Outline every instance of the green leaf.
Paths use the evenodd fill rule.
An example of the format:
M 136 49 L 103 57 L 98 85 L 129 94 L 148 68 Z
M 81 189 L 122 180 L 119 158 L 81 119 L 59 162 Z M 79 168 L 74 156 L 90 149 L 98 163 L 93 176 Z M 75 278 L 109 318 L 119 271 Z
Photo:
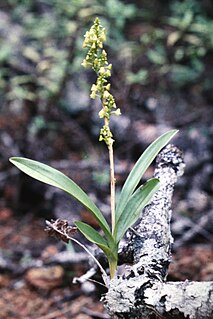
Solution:
M 100 211 L 94 203 L 82 189 L 73 181 L 65 175 L 59 171 L 47 165 L 30 159 L 19 157 L 13 157 L 9 160 L 19 169 L 23 172 L 37 180 L 45 183 L 59 188 L 63 190 L 68 193 L 75 198 L 89 210 L 95 218 L 107 237 L 112 239 L 109 226 L 106 221 L 104 217 Z
M 124 235 L 128 228 L 130 227 L 136 222 L 140 215 L 142 210 L 150 201 L 155 192 L 159 189 L 160 183 L 159 179 L 153 178 L 148 181 L 143 185 L 138 188 L 130 198 L 125 207 L 117 222 L 115 227 L 115 231 L 113 236 L 116 240 L 116 243 L 118 243 Z
M 90 241 L 96 244 L 108 247 L 107 242 L 104 237 L 103 237 L 93 228 L 89 225 L 85 223 L 80 221 L 76 221 L 75 224 L 79 230 L 79 231 L 83 233 L 86 238 Z
M 128 201 L 130 197 L 133 193 L 144 173 L 153 161 L 162 148 L 165 146 L 178 131 L 179 130 L 172 130 L 163 134 L 150 145 L 148 147 L 143 153 L 140 157 L 131 171 L 121 191 L 118 201 L 115 214 L 116 222 L 117 222 Z
M 117 258 L 112 249 L 110 249 L 107 242 L 104 237 L 103 237 L 93 228 L 89 225 L 80 221 L 76 221 L 75 224 L 79 230 L 90 242 L 95 243 L 100 249 L 101 248 L 108 258 L 108 260 L 116 260 Z M 118 246 L 114 245 L 115 246 L 117 247 Z

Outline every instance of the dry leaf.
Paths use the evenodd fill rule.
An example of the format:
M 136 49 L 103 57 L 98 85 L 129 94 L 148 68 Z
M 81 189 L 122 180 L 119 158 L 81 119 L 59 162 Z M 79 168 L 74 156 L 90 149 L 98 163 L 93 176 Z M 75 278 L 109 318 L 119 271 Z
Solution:
M 53 221 L 55 220 L 47 221 L 46 219 L 46 226 L 45 230 L 48 234 L 48 235 L 64 241 L 64 242 L 68 243 L 71 238 L 77 231 L 77 227 L 73 226 L 69 226 L 67 220 L 57 219 L 58 220 Z

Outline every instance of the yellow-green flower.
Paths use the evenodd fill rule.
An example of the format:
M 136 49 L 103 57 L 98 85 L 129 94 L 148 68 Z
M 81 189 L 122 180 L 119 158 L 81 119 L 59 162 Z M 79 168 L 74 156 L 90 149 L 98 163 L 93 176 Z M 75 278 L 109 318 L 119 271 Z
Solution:
M 108 64 L 107 57 L 107 52 L 103 48 L 103 44 L 106 39 L 106 33 L 105 28 L 102 27 L 98 18 L 96 18 L 93 25 L 90 30 L 86 32 L 84 41 L 82 46 L 88 48 L 88 52 L 85 59 L 83 60 L 82 65 L 83 67 L 87 68 L 91 67 L 97 74 L 97 79 L 96 84 L 92 84 L 90 98 L 95 99 L 98 95 L 102 102 L 102 108 L 99 113 L 99 117 L 105 119 L 105 123 L 103 127 L 100 131 L 100 136 L 99 140 L 102 141 L 103 139 L 108 146 L 113 144 L 114 140 L 109 126 L 110 117 L 112 114 L 117 115 L 121 115 L 120 109 L 116 109 L 117 107 L 114 98 L 110 92 L 110 84 L 107 79 L 111 76 L 112 64 Z

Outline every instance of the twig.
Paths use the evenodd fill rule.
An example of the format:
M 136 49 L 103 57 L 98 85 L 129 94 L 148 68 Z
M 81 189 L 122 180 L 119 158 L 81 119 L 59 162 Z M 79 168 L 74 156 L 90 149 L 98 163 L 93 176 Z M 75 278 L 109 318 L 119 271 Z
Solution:
M 68 306 L 63 308 L 63 310 L 59 310 L 53 311 L 53 312 L 43 316 L 41 316 L 35 319 L 57 319 L 61 317 L 67 313 L 70 312 L 72 317 L 69 318 L 74 318 L 82 312 L 81 309 L 82 308 L 86 305 L 90 303 L 91 303 L 91 298 L 87 298 L 85 297 L 81 303 L 82 304 L 79 304 L 76 311 L 72 311 L 73 309 L 73 304 L 72 304 Z
M 73 279 L 73 283 L 75 284 L 79 283 L 81 284 L 85 282 L 95 275 L 96 274 L 96 270 L 94 268 L 90 268 L 86 273 L 79 277 L 74 277 Z
M 190 225 L 191 223 L 191 228 L 182 235 L 180 239 L 176 240 L 174 244 L 174 249 L 176 249 L 183 245 L 185 243 L 192 239 L 196 234 L 200 234 L 206 238 L 211 240 L 212 239 L 212 235 L 207 231 L 203 228 L 210 223 L 211 223 L 211 219 L 213 219 L 213 214 L 212 209 L 211 211 L 204 215 L 198 220 L 196 224 L 189 220 Z
M 70 311 L 71 311 L 72 307 L 72 305 L 68 306 L 69 307 L 62 309 L 64 310 L 57 310 L 47 315 L 42 316 L 36 319 L 53 319 L 62 317 L 62 316 Z M 80 312 L 78 311 L 76 314 L 77 314 Z
M 107 314 L 103 314 L 96 311 L 94 311 L 85 307 L 83 307 L 82 310 L 82 312 L 92 317 L 93 318 L 107 319 L 111 319 L 110 318 Z
M 107 274 L 99 262 L 91 252 L 87 249 L 85 245 L 82 244 L 77 240 L 73 238 L 69 238 L 73 241 L 82 247 L 89 255 L 95 262 L 98 266 L 100 269 L 102 273 L 103 279 L 106 285 L 108 285 L 108 278 Z

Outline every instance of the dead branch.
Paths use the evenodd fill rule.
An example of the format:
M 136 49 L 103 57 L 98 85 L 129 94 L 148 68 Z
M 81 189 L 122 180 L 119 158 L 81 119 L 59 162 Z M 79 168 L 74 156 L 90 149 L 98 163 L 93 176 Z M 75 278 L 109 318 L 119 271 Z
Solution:
M 191 240 L 198 234 L 200 234 L 207 239 L 213 242 L 213 235 L 204 228 L 207 228 L 207 225 L 213 225 L 213 211 L 211 210 L 207 212 L 204 212 L 203 216 L 200 217 L 196 223 L 192 222 L 190 219 L 185 217 L 185 222 L 190 228 L 190 229 L 184 232 L 180 239 L 176 240 L 174 244 L 174 248 L 176 249 L 183 245 L 185 243 Z

